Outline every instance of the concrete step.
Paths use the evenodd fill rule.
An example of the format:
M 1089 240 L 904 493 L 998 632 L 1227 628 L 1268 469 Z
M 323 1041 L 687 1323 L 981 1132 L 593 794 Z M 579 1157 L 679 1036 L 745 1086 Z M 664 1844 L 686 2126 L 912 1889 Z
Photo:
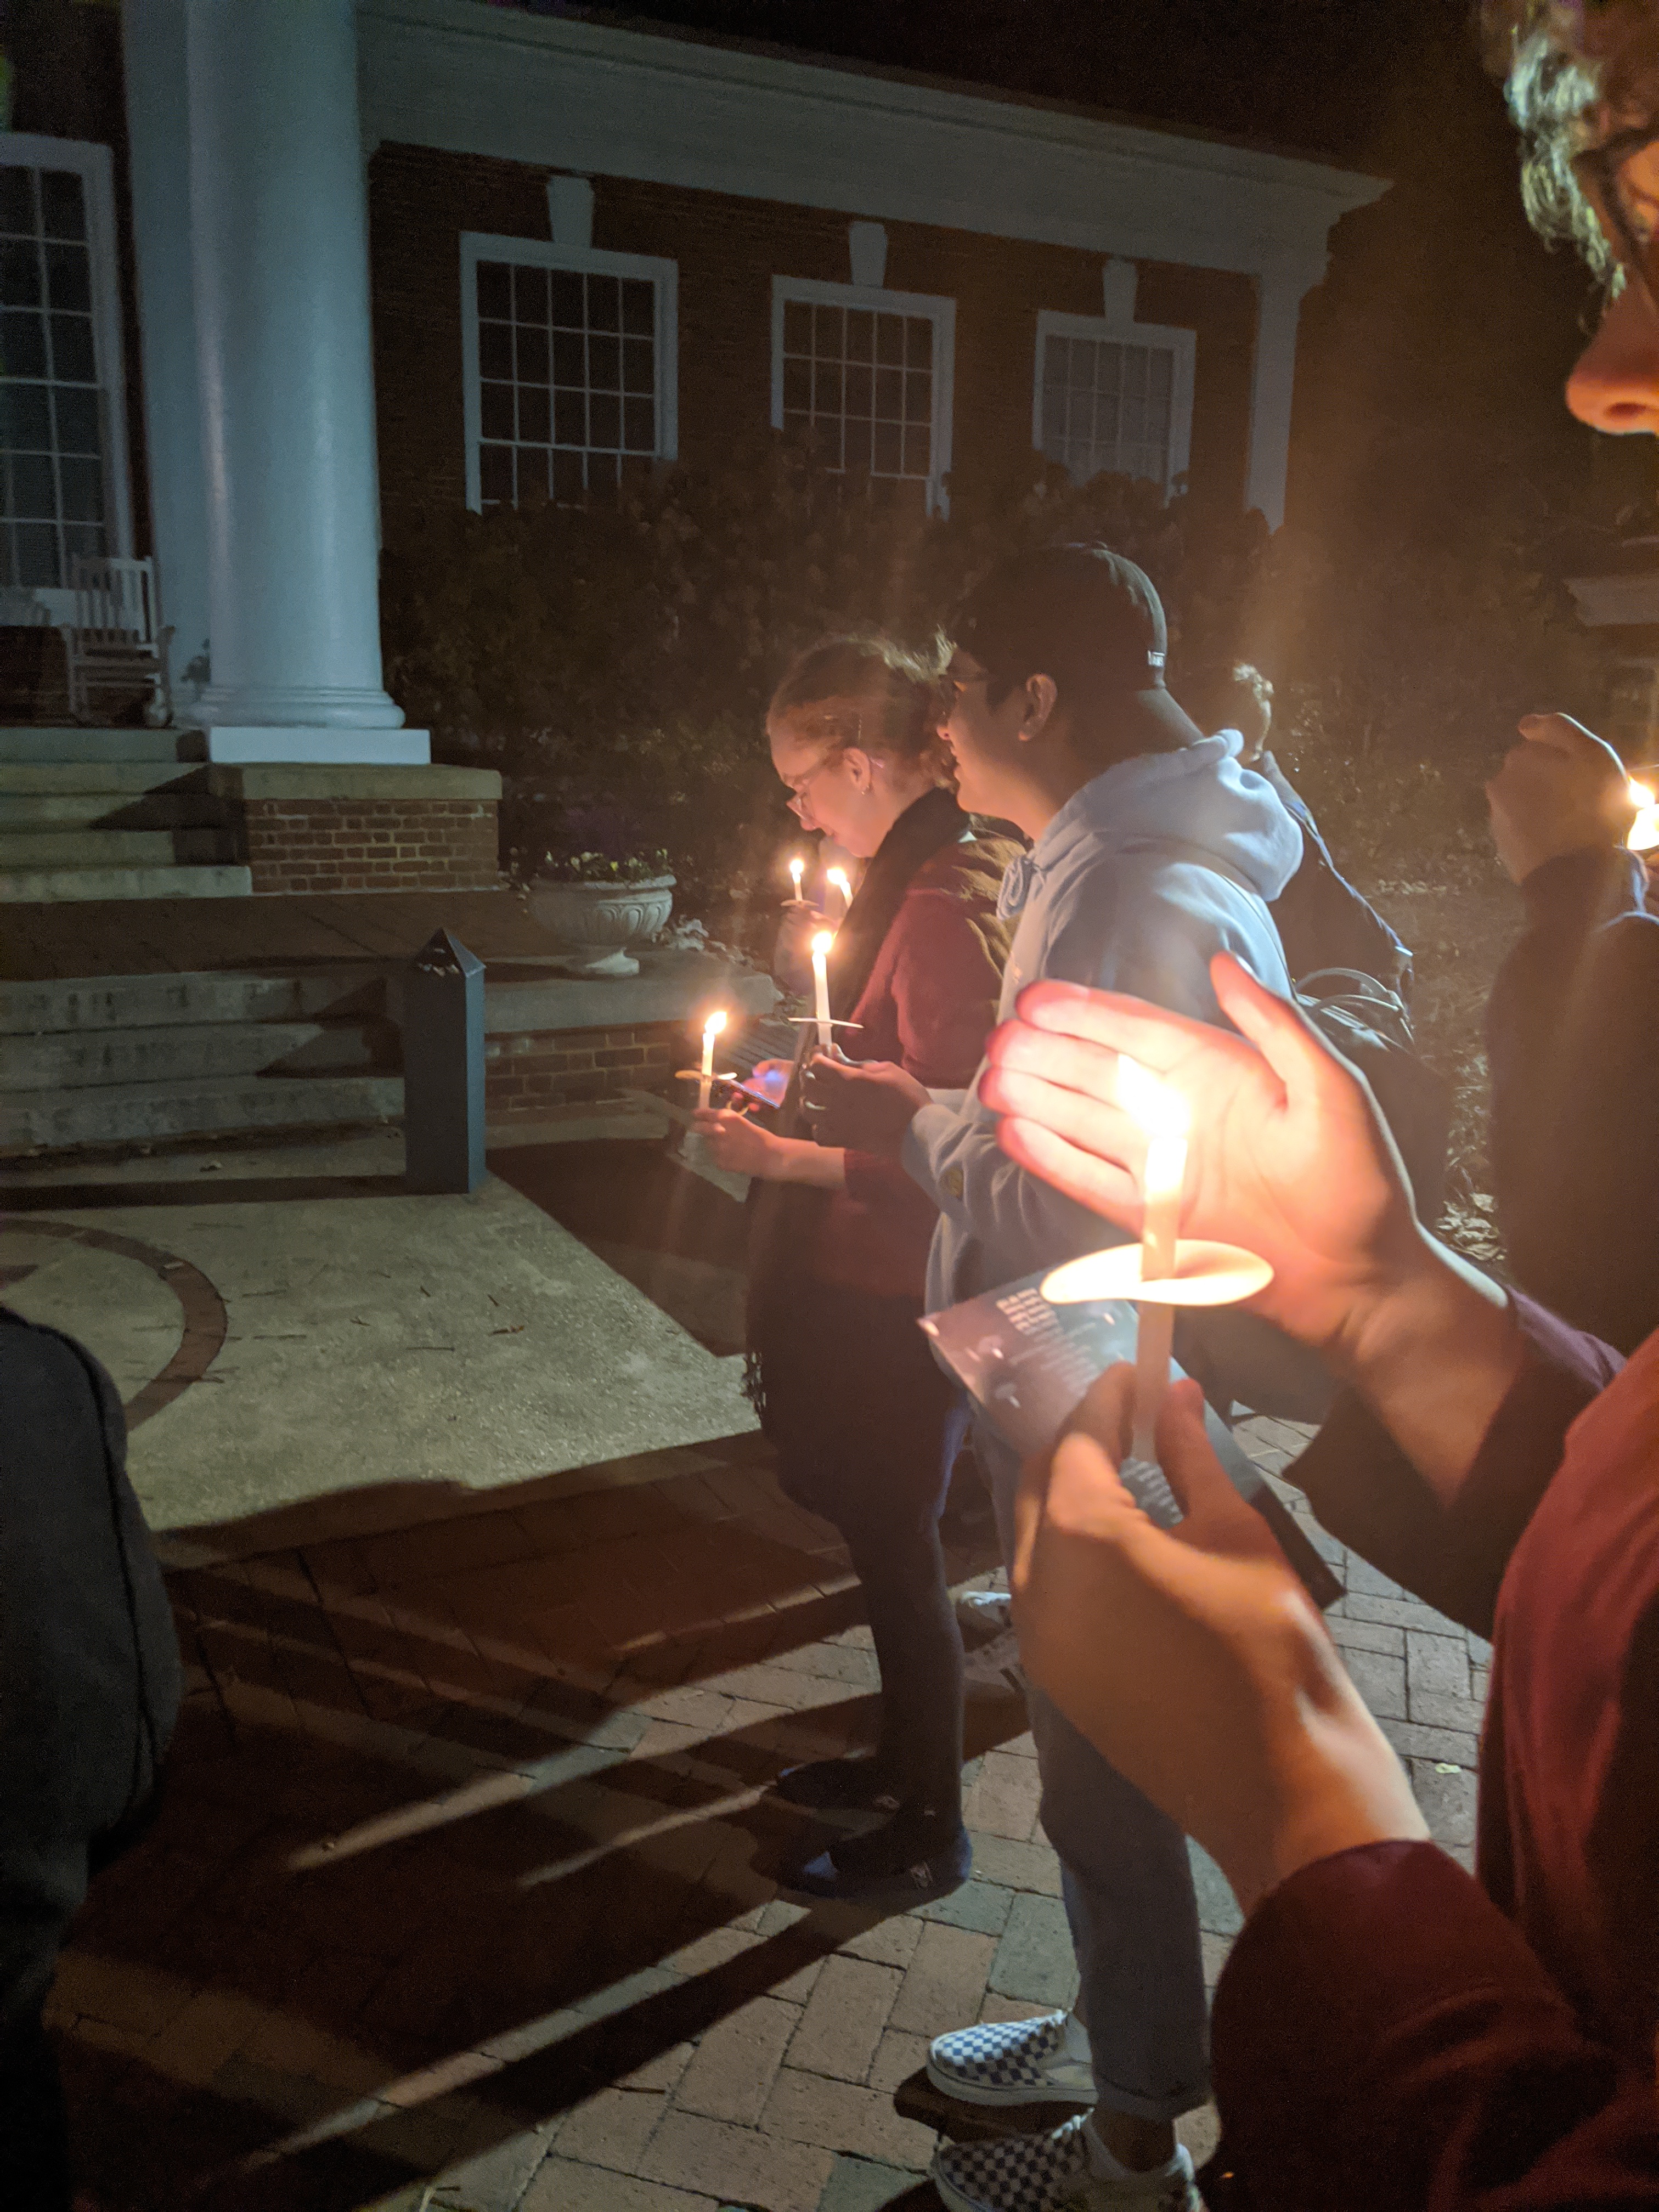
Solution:
M 161 830 L 69 830 L 47 828 L 36 830 L 0 830 L 0 871 L 161 867 L 175 865 L 214 865 L 222 859 L 220 835 L 216 829 Z
M 30 1036 L 221 1024 L 302 1022 L 326 1013 L 332 1018 L 379 1018 L 384 1011 L 383 968 L 368 963 L 356 966 L 331 963 L 315 975 L 265 975 L 234 971 L 103 976 L 0 984 L 0 1036 Z
M 0 763 L 204 762 L 207 739 L 201 731 L 33 726 L 29 727 L 0 727 Z
M 205 793 L 173 793 L 165 788 L 137 793 L 10 793 L 0 783 L 0 833 L 96 828 L 103 831 L 225 827 L 228 811 L 225 801 Z
M 133 798 L 155 790 L 206 791 L 207 772 L 204 763 L 172 759 L 143 762 L 0 762 L 0 794 L 13 796 L 74 794 L 110 794 L 113 799 Z
M 30 1092 L 140 1084 L 198 1085 L 219 1079 L 267 1075 L 286 1080 L 305 1076 L 372 1073 L 395 1061 L 395 1036 L 385 1024 L 382 1044 L 361 1025 L 307 1023 L 223 1023 L 64 1033 L 13 1040 L 0 1063 L 0 1099 Z
M 225 1077 L 190 1083 L 167 1081 L 21 1092 L 0 1097 L 0 1152 L 146 1141 L 192 1134 L 218 1134 L 276 1127 L 295 1128 L 373 1123 L 398 1119 L 403 1109 L 403 1082 L 398 1075 L 324 1077 Z
M 0 902 L 46 902 L 191 897 L 251 896 L 251 874 L 246 866 L 142 866 L 33 869 L 15 866 L 0 871 Z

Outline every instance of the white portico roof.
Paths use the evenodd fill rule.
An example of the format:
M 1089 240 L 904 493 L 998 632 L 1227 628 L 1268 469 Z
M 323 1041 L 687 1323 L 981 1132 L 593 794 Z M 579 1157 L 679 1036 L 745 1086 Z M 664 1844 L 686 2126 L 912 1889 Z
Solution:
M 877 220 L 925 223 L 1114 255 L 1280 277 L 1304 289 L 1323 276 L 1329 229 L 1340 216 L 1381 197 L 1387 181 L 1319 161 L 890 73 L 487 6 L 480 0 L 359 0 L 361 106 L 367 145 L 390 141 L 836 210 Z

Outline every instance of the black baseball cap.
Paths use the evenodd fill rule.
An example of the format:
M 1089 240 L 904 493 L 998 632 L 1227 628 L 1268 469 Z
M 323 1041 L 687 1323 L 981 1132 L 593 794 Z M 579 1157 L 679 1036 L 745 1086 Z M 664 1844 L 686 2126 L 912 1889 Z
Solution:
M 1166 690 L 1167 626 L 1159 595 L 1149 577 L 1135 563 L 1102 544 L 1072 544 L 1008 556 L 967 591 L 948 628 L 952 642 L 999 678 L 1017 684 L 1038 672 L 1052 677 L 1065 707 L 1110 732 L 1121 753 L 1172 750 L 1198 741 L 1202 733 Z

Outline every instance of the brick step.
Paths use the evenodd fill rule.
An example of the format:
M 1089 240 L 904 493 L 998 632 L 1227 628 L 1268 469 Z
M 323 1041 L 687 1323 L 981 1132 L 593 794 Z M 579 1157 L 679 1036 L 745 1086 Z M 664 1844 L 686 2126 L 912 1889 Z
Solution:
M 191 1082 L 159 1081 L 21 1092 L 0 1097 L 0 1153 L 156 1140 L 191 1135 L 378 1123 L 400 1119 L 404 1100 L 401 1076 L 375 1075 L 290 1077 L 228 1076 Z
M 206 758 L 206 738 L 201 731 L 65 726 L 0 727 L 0 763 L 22 763 L 204 762 Z
M 210 898 L 252 896 L 251 871 L 245 866 L 151 866 L 44 868 L 10 867 L 0 870 L 0 903 L 194 897 Z
M 320 1016 L 380 1018 L 384 1006 L 384 967 L 341 963 L 316 974 L 263 975 L 232 971 L 101 976 L 0 984 L 0 1036 L 31 1036 L 222 1024 L 301 1022 Z
M 0 786 L 0 833 L 95 829 L 104 832 L 196 828 L 222 829 L 229 827 L 227 803 L 204 792 L 156 790 L 131 793 L 12 793 Z
M 216 828 L 144 830 L 42 828 L 38 830 L 0 830 L 0 871 L 25 870 L 138 869 L 178 866 L 214 865 L 225 859 L 221 832 Z
M 204 1081 L 263 1075 L 289 1080 L 313 1075 L 363 1074 L 386 1071 L 398 1058 L 397 1036 L 389 1024 L 219 1022 L 208 1024 L 70 1032 L 15 1039 L 8 1048 L 0 1072 L 0 1097 L 16 1102 L 20 1094 L 133 1085 L 197 1085 Z

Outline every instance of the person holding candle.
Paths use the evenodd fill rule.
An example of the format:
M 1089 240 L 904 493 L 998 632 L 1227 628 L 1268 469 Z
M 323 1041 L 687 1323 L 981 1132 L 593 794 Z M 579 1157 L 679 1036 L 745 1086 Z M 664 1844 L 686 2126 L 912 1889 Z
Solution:
M 1127 1370 L 1105 1377 L 1049 1466 L 1028 1469 L 1013 1587 L 1026 1665 L 1094 1741 L 1212 1850 L 1237 1891 L 1247 1923 L 1217 1991 L 1213 2052 L 1224 2137 L 1212 2207 L 1576 2206 L 1659 2202 L 1659 2120 L 1652 2070 L 1659 2014 L 1659 1334 L 1623 1368 L 1613 1350 L 1492 1282 L 1421 1229 L 1371 1100 L 1296 1013 L 1223 958 L 1214 981 L 1236 1035 L 1119 996 L 1039 983 L 993 1040 L 981 1089 L 1010 1158 L 1126 1228 L 1139 1219 L 1146 1134 L 1118 1102 L 1117 1056 L 1127 1052 L 1184 1094 L 1193 1115 L 1182 1233 L 1240 1243 L 1273 1267 L 1258 1306 L 1332 1363 L 1389 1438 L 1432 1514 L 1433 1586 L 1407 1583 L 1495 1644 L 1481 1747 L 1475 1883 L 1431 1845 L 1398 1760 L 1346 1681 L 1337 1653 L 1261 1527 L 1242 1514 L 1180 1391 L 1166 1412 L 1160 1455 L 1190 1515 L 1169 1538 L 1130 1509 L 1113 1470 L 1122 1456 Z
M 1623 765 L 1611 749 L 1569 717 L 1532 715 L 1487 792 L 1498 856 L 1527 904 L 1528 928 L 1504 960 L 1487 1005 L 1486 1038 L 1492 1086 L 1490 1147 L 1499 1224 L 1517 1283 L 1569 1320 L 1628 1352 L 1659 1323 L 1659 1085 L 1653 1078 L 1654 1041 L 1659 1036 L 1659 917 L 1646 911 L 1647 869 L 1626 842 L 1637 812 Z
M 957 1398 L 916 1328 L 934 1210 L 896 1164 L 814 1143 L 791 1097 L 780 1133 L 731 1111 L 699 1113 L 695 1122 L 717 1165 L 758 1178 L 748 1313 L 750 1377 L 786 1491 L 841 1529 L 863 1587 L 882 1677 L 881 1734 L 873 1756 L 819 1761 L 784 1773 L 780 1794 L 808 1808 L 882 1812 L 881 1825 L 814 1858 L 793 1879 L 809 1894 L 911 1905 L 964 1881 L 970 1856 L 960 1808 L 963 1652 L 946 1585 L 938 1524 L 963 1425 Z M 826 830 L 867 867 L 837 929 L 817 927 L 811 939 L 819 1039 L 895 1061 L 921 1082 L 949 1089 L 971 1079 L 993 1019 L 1006 932 L 995 912 L 998 885 L 1014 848 L 977 837 L 949 788 L 936 678 L 925 665 L 881 639 L 833 638 L 804 653 L 783 678 L 768 712 L 771 757 L 804 828 Z
M 952 620 L 945 734 L 957 765 L 958 797 L 972 811 L 1012 821 L 1034 842 L 1005 878 L 1000 909 L 1018 921 L 1002 988 L 1005 1015 L 1026 982 L 1041 975 L 1126 989 L 1208 1020 L 1220 1018 L 1208 966 L 1217 950 L 1233 951 L 1275 991 L 1291 984 L 1269 908 L 1302 858 L 1302 836 L 1268 784 L 1237 765 L 1237 732 L 1206 738 L 1164 687 L 1166 629 L 1158 592 L 1142 570 L 1103 546 L 1071 544 L 1002 561 L 969 592 Z M 936 2039 L 927 2064 L 934 2086 L 969 2103 L 995 2106 L 1096 2100 L 1091 2117 L 1000 2146 L 942 2143 L 933 2178 L 952 2212 L 1052 2212 L 1085 2190 L 1092 2204 L 1188 2207 L 1191 2166 L 1172 2123 L 1208 2095 L 1206 2003 L 1196 1902 L 1181 1829 L 1118 1774 L 1048 1698 L 1029 1698 L 1043 1791 L 1042 1823 L 1059 1856 L 1082 1987 L 1079 2008 L 1021 2021 L 974 2026 Z M 938 1309 L 1095 1249 L 1103 1242 L 1099 1219 L 1007 1159 L 976 1084 L 962 1100 L 937 1100 L 900 1069 L 837 1069 L 820 1060 L 811 1086 L 824 1099 L 825 1139 L 896 1154 L 940 1210 L 928 1271 L 928 1305 Z M 1266 1328 L 1228 1316 L 1206 1382 L 1261 1409 L 1318 1414 L 1329 1385 L 1320 1364 Z M 1012 1561 L 1018 1457 L 987 1423 L 975 1422 L 975 1452 L 991 1480 L 1006 1557 Z M 1193 1364 L 1206 1336 L 1182 1331 L 1183 1362 Z

